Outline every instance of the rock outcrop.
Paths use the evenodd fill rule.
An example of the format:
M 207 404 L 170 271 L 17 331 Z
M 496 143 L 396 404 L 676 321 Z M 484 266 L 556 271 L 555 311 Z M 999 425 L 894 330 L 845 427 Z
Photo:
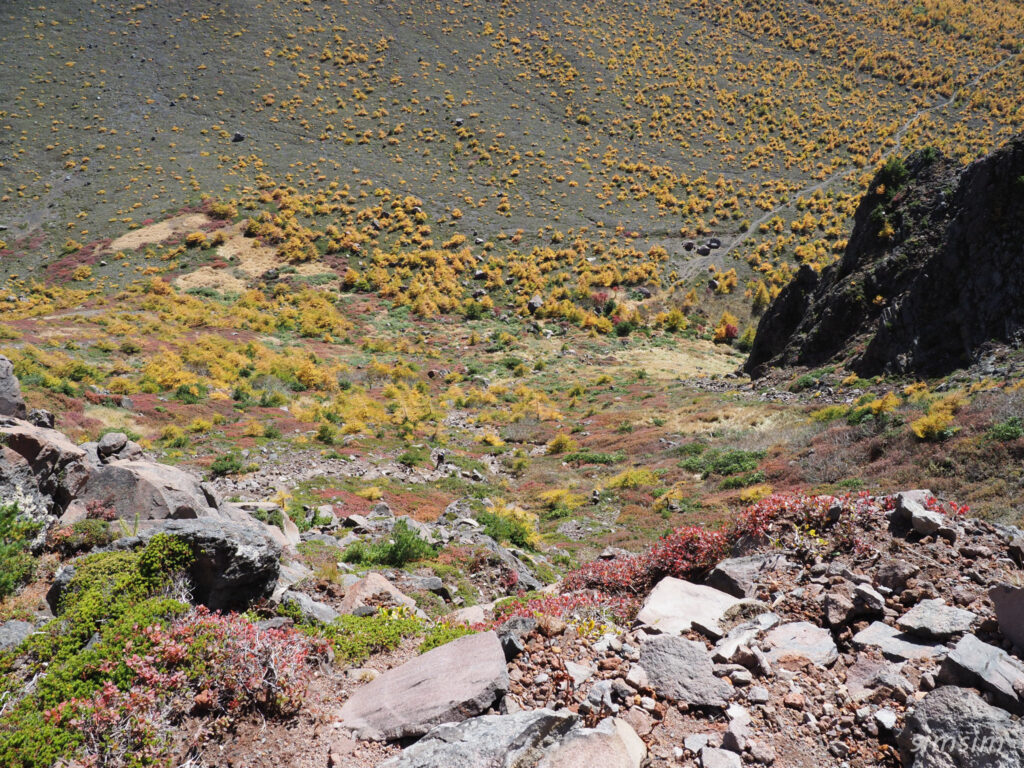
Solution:
M 745 370 L 756 377 L 777 366 L 816 366 L 838 361 L 865 378 L 883 372 L 940 375 L 972 363 L 989 341 L 1013 343 L 1024 340 L 1024 173 L 1024 133 L 996 151 L 962 169 L 934 151 L 916 152 L 903 163 L 893 159 L 876 175 L 855 214 L 852 234 L 842 259 L 818 275 L 805 266 L 775 300 L 761 320 Z

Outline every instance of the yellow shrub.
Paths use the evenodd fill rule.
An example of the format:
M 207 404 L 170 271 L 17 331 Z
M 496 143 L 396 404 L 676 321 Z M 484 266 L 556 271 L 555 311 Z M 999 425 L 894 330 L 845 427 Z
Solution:
M 204 232 L 196 231 L 191 233 L 186 236 L 185 241 L 186 246 L 190 248 L 201 247 L 206 243 L 206 236 Z
M 560 433 L 547 444 L 547 453 L 553 455 L 568 452 L 572 452 L 578 450 L 579 446 L 577 442 L 567 435 Z
M 195 418 L 188 426 L 188 431 L 194 433 L 200 433 L 209 431 L 213 426 L 211 421 L 200 418 Z
M 260 422 L 252 421 L 243 426 L 243 435 L 251 437 L 263 437 L 265 433 L 264 427 Z
M 740 500 L 744 503 L 754 503 L 762 500 L 772 495 L 773 491 L 773 487 L 769 484 L 760 484 L 743 489 L 739 494 Z
M 545 507 L 552 510 L 558 508 L 573 510 L 582 506 L 585 500 L 583 496 L 578 494 L 573 493 L 567 489 L 554 489 L 540 493 L 539 498 Z
M 951 434 L 951 427 L 955 414 L 965 405 L 965 399 L 962 393 L 957 392 L 948 395 L 939 400 L 932 403 L 927 414 L 911 423 L 912 430 L 919 439 L 932 441 L 943 439 Z
M 875 399 L 868 404 L 868 407 L 874 415 L 886 414 L 891 412 L 900 405 L 900 399 L 894 393 L 890 392 L 881 398 Z
M 383 498 L 383 492 L 378 486 L 370 486 L 355 492 L 357 496 L 372 501 L 377 501 Z
M 477 442 L 494 447 L 500 447 L 505 445 L 505 442 L 496 434 L 492 432 L 488 432 L 477 438 Z
M 619 489 L 635 489 L 644 486 L 649 486 L 654 485 L 658 482 L 658 478 L 651 470 L 644 468 L 636 468 L 623 471 L 609 479 L 606 484 L 606 488 Z

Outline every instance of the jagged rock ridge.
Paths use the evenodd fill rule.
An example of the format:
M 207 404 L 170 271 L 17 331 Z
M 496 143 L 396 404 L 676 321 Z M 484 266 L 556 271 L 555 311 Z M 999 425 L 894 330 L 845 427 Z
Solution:
M 855 215 L 853 231 L 842 260 L 818 274 L 804 267 L 763 316 L 745 370 L 758 377 L 774 366 L 814 366 L 839 361 L 863 377 L 885 372 L 939 375 L 972 364 L 988 342 L 1020 343 L 1024 335 L 1024 138 L 1022 133 L 993 153 L 961 169 L 953 161 L 930 149 L 912 154 L 904 163 L 891 159 L 874 178 Z

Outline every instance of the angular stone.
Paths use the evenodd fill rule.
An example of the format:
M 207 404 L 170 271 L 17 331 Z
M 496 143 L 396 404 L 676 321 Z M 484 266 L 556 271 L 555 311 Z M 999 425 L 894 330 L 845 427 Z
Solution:
M 882 564 L 875 572 L 875 583 L 894 592 L 901 592 L 905 587 L 907 582 L 921 571 L 919 567 L 902 560 L 893 560 Z
M 831 592 L 826 595 L 824 602 L 824 611 L 826 621 L 830 627 L 836 627 L 844 625 L 850 620 L 854 613 L 855 608 L 853 602 L 849 597 L 837 592 Z
M 87 477 L 86 453 L 63 434 L 54 430 L 35 426 L 26 421 L 0 416 L 0 488 L 8 492 L 18 490 L 38 508 L 33 510 L 21 509 L 37 517 L 49 514 L 54 504 L 59 512 L 78 496 Z
M 606 718 L 594 728 L 573 730 L 553 747 L 537 764 L 537 768 L 593 768 L 597 766 L 604 768 L 639 768 L 647 753 L 646 746 L 631 726 L 621 718 Z
M 34 632 L 34 625 L 29 622 L 17 620 L 10 620 L 0 624 L 0 651 L 12 649 L 18 646 Z
M 106 458 L 121 451 L 127 445 L 128 441 L 127 435 L 121 432 L 111 432 L 103 435 L 98 442 L 96 446 L 96 450 L 98 455 L 101 459 Z
M 780 619 L 776 614 L 765 613 L 750 622 L 746 622 L 733 627 L 726 636 L 717 642 L 712 652 L 713 661 L 723 663 L 738 663 L 738 655 L 743 647 L 749 647 L 765 631 L 776 625 Z
M 858 584 L 854 589 L 854 604 L 857 611 L 858 615 L 873 614 L 879 614 L 883 612 L 885 608 L 885 598 L 867 584 Z
M 27 419 L 27 409 L 20 388 L 20 384 L 13 371 L 13 365 L 9 359 L 4 356 L 0 355 L 0 416 L 8 416 L 20 419 Z
M 1001 584 L 990 589 L 989 596 L 994 604 L 1000 630 L 1004 636 L 1020 649 L 1024 649 L 1024 588 Z
M 789 561 L 780 554 L 758 554 L 721 561 L 708 575 L 706 579 L 707 585 L 736 597 L 753 597 L 756 593 L 758 584 L 766 575 L 791 567 Z
M 977 617 L 973 612 L 947 605 L 940 599 L 924 599 L 897 620 L 898 627 L 914 635 L 931 639 L 945 640 L 968 631 Z
M 718 749 L 705 747 L 700 754 L 700 761 L 701 768 L 742 768 L 742 760 L 739 754 L 723 749 Z
M 905 695 L 913 692 L 913 686 L 901 674 L 902 664 L 895 664 L 870 658 L 866 656 L 859 656 L 846 672 L 846 686 L 850 696 L 856 704 L 867 701 L 877 696 L 890 696 L 892 691 L 901 690 Z
M 288 589 L 281 596 L 281 604 L 292 604 L 296 606 L 304 619 L 317 621 L 325 624 L 329 624 L 341 615 L 329 606 L 312 598 L 304 593 Z
M 942 657 L 947 653 L 947 649 L 941 645 L 920 642 L 920 639 L 891 627 L 877 620 L 852 638 L 853 643 L 858 647 L 876 647 L 887 657 L 902 660 L 912 660 L 936 658 Z
M 423 615 L 417 607 L 414 600 L 403 593 L 381 574 L 375 572 L 371 572 L 347 589 L 338 609 L 341 614 L 354 614 L 358 609 L 367 607 L 371 608 L 405 606 L 417 614 Z
M 1024 690 L 1024 665 L 997 647 L 986 644 L 973 635 L 965 635 L 945 658 L 939 672 L 939 680 L 945 683 L 966 686 L 975 686 L 990 693 L 995 704 L 1017 714 L 1024 713 L 1024 701 L 1020 698 Z
M 795 622 L 781 625 L 773 629 L 766 635 L 765 644 L 769 651 L 767 655 L 770 662 L 782 666 L 801 665 L 805 662 L 810 662 L 817 666 L 824 667 L 832 665 L 838 658 L 838 651 L 829 631 L 808 622 Z
M 432 650 L 396 668 L 390 670 L 356 691 L 340 710 L 339 721 L 359 739 L 391 741 L 424 735 L 435 725 L 460 721 L 482 714 L 507 693 L 509 683 L 504 654 L 495 632 L 486 632 L 462 637 Z
M 444 724 L 431 729 L 428 734 L 395 757 L 379 766 L 379 768 L 509 768 L 513 766 L 531 768 L 548 750 L 577 725 L 578 717 L 567 710 L 541 709 L 506 715 L 489 715 L 478 717 L 456 724 Z
M 1014 719 L 1006 712 L 986 703 L 972 691 L 948 686 L 929 692 L 909 716 L 897 739 L 904 768 L 1018 768 L 1024 764 L 1024 724 Z
M 710 655 L 703 645 L 674 635 L 659 635 L 648 640 L 640 647 L 640 664 L 647 673 L 650 687 L 662 696 L 694 706 L 707 706 L 724 707 L 733 689 L 729 684 L 714 676 L 713 666 Z
M 711 629 L 717 628 L 725 612 L 741 600 L 722 591 L 671 577 L 664 577 L 651 591 L 637 617 L 638 621 L 662 632 L 673 634 L 679 634 L 692 628 L 695 622 Z

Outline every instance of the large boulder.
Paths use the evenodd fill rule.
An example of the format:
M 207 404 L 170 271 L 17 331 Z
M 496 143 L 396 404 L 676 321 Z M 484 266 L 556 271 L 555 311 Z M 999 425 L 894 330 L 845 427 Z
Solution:
M 1018 768 L 1024 764 L 1024 726 L 1004 711 L 986 703 L 974 692 L 947 685 L 928 693 L 908 718 L 897 740 L 904 768 Z
M 85 452 L 64 435 L 56 430 L 38 427 L 24 420 L 0 416 L 0 489 L 11 495 L 21 494 L 36 510 L 22 510 L 35 513 L 40 516 L 61 510 L 79 494 L 88 476 Z
M 191 519 L 217 516 L 216 499 L 207 493 L 199 479 L 186 471 L 171 466 L 144 460 L 117 460 L 93 467 L 78 497 L 86 503 L 93 502 L 113 509 L 118 518 L 129 520 Z
M 691 629 L 695 624 L 721 636 L 719 624 L 727 610 L 740 602 L 738 598 L 714 588 L 696 584 L 672 577 L 665 577 L 654 587 L 637 616 L 638 621 L 658 631 L 671 634 L 678 634 Z
M 439 647 L 381 675 L 362 688 L 357 689 L 341 709 L 339 722 L 359 739 L 389 741 L 421 736 L 437 724 L 456 722 L 482 714 L 504 696 L 509 685 L 504 652 L 494 631 L 465 636 Z
M 8 416 L 20 419 L 27 419 L 27 409 L 21 393 L 19 381 L 14 374 L 13 365 L 7 357 L 0 355 L 0 416 Z
M 733 687 L 715 675 L 711 656 L 702 644 L 675 635 L 658 635 L 644 642 L 640 649 L 640 665 L 647 674 L 649 686 L 661 696 L 693 706 L 725 707 Z
M 437 726 L 416 743 L 403 750 L 401 754 L 382 764 L 380 768 L 533 768 L 560 739 L 575 728 L 579 721 L 577 716 L 567 710 L 540 709 L 505 715 L 492 715 L 477 717 L 457 724 L 450 723 Z M 595 761 L 594 766 L 603 764 Z
M 278 578 L 281 549 L 257 526 L 208 518 L 200 520 L 168 520 L 149 525 L 136 536 L 119 540 L 113 545 L 118 548 L 133 548 L 143 544 L 159 532 L 179 537 L 190 545 L 194 558 L 189 574 L 192 582 L 194 600 L 216 610 L 244 610 L 256 600 L 271 597 Z
M 997 705 L 1017 714 L 1024 713 L 1024 665 L 1001 649 L 983 642 L 973 635 L 965 635 L 949 653 L 944 660 L 939 673 L 939 678 L 943 683 L 966 686 L 975 686 L 989 694 Z

